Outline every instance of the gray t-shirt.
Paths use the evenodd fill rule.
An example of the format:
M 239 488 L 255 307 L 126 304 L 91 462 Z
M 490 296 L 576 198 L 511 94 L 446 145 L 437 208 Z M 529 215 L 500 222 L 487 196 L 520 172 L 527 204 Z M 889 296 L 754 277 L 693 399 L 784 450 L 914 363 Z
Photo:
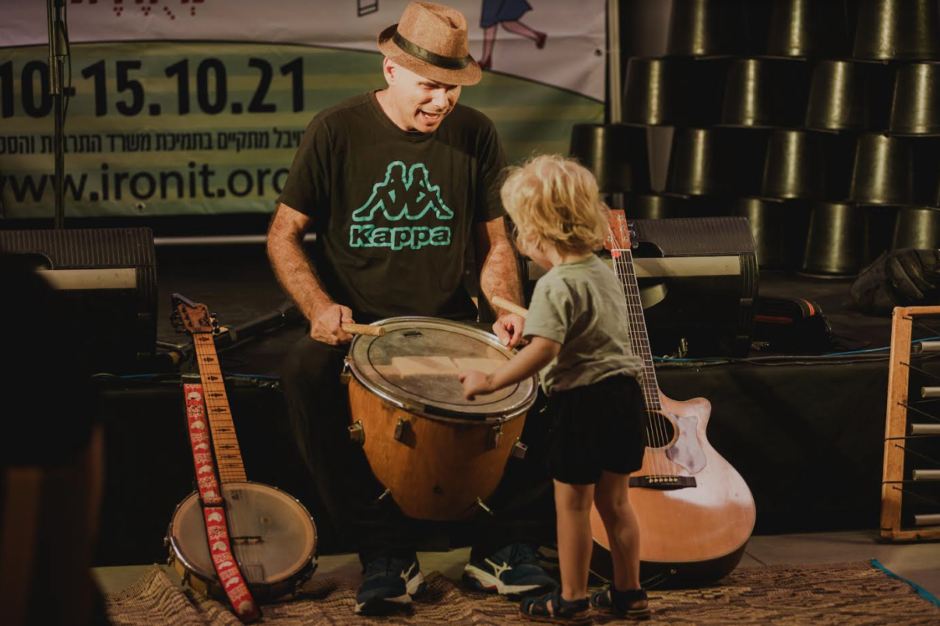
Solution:
M 546 394 L 591 384 L 615 375 L 638 376 L 643 368 L 643 361 L 632 349 L 626 303 L 622 288 L 614 272 L 594 254 L 585 259 L 555 266 L 538 281 L 535 287 L 524 329 L 525 337 L 538 336 L 563 344 L 558 356 L 540 372 L 542 387 Z

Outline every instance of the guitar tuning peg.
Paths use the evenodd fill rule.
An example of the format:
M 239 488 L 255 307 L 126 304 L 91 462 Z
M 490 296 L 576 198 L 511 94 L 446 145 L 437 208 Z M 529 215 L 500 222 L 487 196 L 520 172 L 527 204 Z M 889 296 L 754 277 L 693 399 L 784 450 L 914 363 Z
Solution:
M 215 313 L 211 313 L 210 316 L 210 318 L 214 319 L 217 318 L 217 314 Z

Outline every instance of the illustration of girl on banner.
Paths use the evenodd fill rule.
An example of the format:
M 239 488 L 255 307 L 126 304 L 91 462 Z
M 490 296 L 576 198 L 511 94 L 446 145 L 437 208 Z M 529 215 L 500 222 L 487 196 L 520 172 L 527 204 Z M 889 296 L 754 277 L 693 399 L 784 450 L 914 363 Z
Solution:
M 482 57 L 479 61 L 480 68 L 490 69 L 492 65 L 492 54 L 496 39 L 498 26 L 502 25 L 503 28 L 513 33 L 534 40 L 538 49 L 544 48 L 547 34 L 533 29 L 518 20 L 521 16 L 532 9 L 527 0 L 482 0 L 481 26 L 484 30 L 484 48 Z

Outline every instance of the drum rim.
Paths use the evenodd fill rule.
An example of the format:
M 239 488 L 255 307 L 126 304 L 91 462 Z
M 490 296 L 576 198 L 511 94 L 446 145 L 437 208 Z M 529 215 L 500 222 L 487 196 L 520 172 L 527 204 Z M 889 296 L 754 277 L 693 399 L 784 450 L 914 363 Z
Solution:
M 518 406 L 500 411 L 495 411 L 489 415 L 481 413 L 475 418 L 459 417 L 461 412 L 442 409 L 396 397 L 364 374 L 352 358 L 353 351 L 360 340 L 365 341 L 373 341 L 375 337 L 364 335 L 356 335 L 351 342 L 344 364 L 360 385 L 383 400 L 399 408 L 430 419 L 446 422 L 465 424 L 498 424 L 507 422 L 527 412 L 535 402 L 538 389 L 537 377 L 533 376 L 532 388 L 528 395 Z M 378 320 L 370 325 L 379 326 L 408 321 L 441 323 L 457 325 L 479 334 L 495 348 L 507 350 L 493 334 L 458 321 L 424 316 L 399 316 Z
M 313 543 L 310 555 L 302 562 L 302 566 L 292 573 L 272 581 L 264 583 L 248 583 L 251 589 L 268 588 L 281 584 L 305 572 L 308 568 L 315 567 L 314 562 L 317 558 L 318 552 L 319 535 L 315 521 L 304 504 L 287 492 L 274 486 L 254 481 L 239 481 L 235 483 L 225 483 L 224 486 L 240 484 L 247 484 L 264 487 L 277 491 L 296 502 L 310 522 L 313 532 Z M 206 577 L 202 568 L 190 562 L 180 548 L 179 540 L 173 531 L 174 523 L 182 508 L 191 499 L 195 499 L 201 507 L 200 497 L 198 491 L 193 491 L 178 503 L 170 519 L 167 530 L 166 540 L 174 558 L 178 560 L 187 571 L 209 584 L 220 584 L 217 573 L 213 569 L 210 577 Z

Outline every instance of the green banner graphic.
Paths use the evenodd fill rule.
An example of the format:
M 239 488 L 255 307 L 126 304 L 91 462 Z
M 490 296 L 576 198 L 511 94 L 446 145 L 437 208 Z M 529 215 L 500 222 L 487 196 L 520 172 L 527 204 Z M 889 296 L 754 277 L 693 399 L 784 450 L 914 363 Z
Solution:
M 316 113 L 348 97 L 385 86 L 379 53 L 278 44 L 224 43 L 135 42 L 72 45 L 71 78 L 65 128 L 65 217 L 143 216 L 148 217 L 193 214 L 271 212 L 307 123 Z M 0 214 L 4 219 L 52 217 L 54 204 L 53 98 L 47 93 L 48 72 L 46 47 L 0 48 Z M 521 79 L 487 72 L 479 85 L 464 89 L 460 102 L 483 111 L 494 121 L 509 158 L 515 162 L 537 152 L 567 152 L 572 124 L 603 121 L 603 104 L 584 96 Z

